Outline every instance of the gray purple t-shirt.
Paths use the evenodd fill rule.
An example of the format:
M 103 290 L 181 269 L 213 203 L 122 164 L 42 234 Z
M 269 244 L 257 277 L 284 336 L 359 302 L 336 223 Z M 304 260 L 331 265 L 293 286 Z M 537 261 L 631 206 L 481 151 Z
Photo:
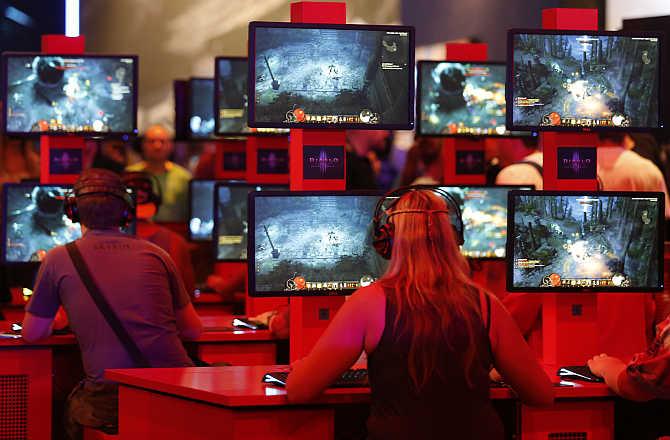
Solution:
M 167 253 L 152 243 L 114 231 L 89 230 L 76 243 L 97 285 L 124 326 L 152 367 L 178 367 L 193 366 L 178 336 L 175 312 L 188 305 L 190 300 L 173 262 Z M 48 252 L 39 270 L 32 298 L 25 309 L 33 315 L 44 318 L 54 318 L 59 306 L 63 305 L 80 347 L 87 380 L 95 382 L 103 381 L 104 369 L 133 368 L 135 364 L 96 306 L 81 280 L 64 246 L 59 246 Z

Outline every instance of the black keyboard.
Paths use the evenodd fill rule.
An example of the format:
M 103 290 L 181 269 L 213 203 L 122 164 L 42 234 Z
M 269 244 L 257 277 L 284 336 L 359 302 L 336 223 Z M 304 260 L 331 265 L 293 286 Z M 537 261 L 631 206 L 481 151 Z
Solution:
M 369 387 L 370 385 L 368 379 L 368 369 L 351 369 L 344 372 L 330 387 L 337 388 L 348 388 Z M 285 386 L 288 378 L 289 372 L 268 372 L 263 377 L 262 382 L 278 386 Z
M 576 366 L 569 366 L 561 367 L 557 372 L 557 374 L 561 379 L 576 380 L 591 382 L 604 382 L 603 379 L 593 374 L 587 365 L 580 365 Z

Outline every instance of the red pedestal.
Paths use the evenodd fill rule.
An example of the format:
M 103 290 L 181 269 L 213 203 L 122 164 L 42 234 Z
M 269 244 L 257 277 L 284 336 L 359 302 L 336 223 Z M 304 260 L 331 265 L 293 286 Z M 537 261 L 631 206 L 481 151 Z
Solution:
M 225 139 L 216 141 L 215 166 L 215 170 L 214 175 L 217 180 L 244 180 L 246 177 L 247 159 L 246 152 L 246 140 L 227 140 Z
M 247 161 L 246 178 L 247 182 L 257 184 L 279 184 L 281 185 L 289 183 L 289 172 L 279 172 L 280 167 L 288 171 L 290 159 L 289 152 L 288 138 L 283 136 L 273 136 L 263 137 L 249 136 L 246 142 L 246 155 Z
M 83 137 L 75 136 L 55 136 L 41 135 L 40 140 L 40 183 L 70 184 L 75 182 L 82 170 L 83 152 L 85 141 Z M 84 36 L 74 37 L 67 37 L 63 35 L 43 35 L 41 41 L 42 52 L 48 54 L 83 54 L 85 49 L 85 40 Z
M 554 8 L 552 9 L 546 9 L 542 11 L 542 23 L 543 29 L 554 30 L 577 30 L 592 31 L 598 29 L 598 9 Z
M 445 138 L 443 146 L 443 183 L 450 185 L 482 185 L 486 183 L 485 168 L 484 139 L 480 139 L 463 137 Z M 446 60 L 456 62 L 479 62 L 486 61 L 488 56 L 488 44 L 471 44 L 449 43 L 446 46 Z M 480 168 L 482 172 L 473 172 L 472 168 Z
M 299 359 L 308 354 L 329 323 L 332 318 L 344 301 L 343 297 L 315 297 L 311 298 L 290 298 L 290 355 L 291 361 Z M 344 161 L 345 133 L 341 130 L 295 130 L 291 131 L 290 150 L 290 190 L 342 190 L 346 189 L 346 163 L 341 164 L 345 169 L 345 173 L 343 179 L 305 179 L 304 168 L 305 147 L 313 146 L 320 147 L 342 147 L 341 157 Z M 346 22 L 346 4 L 331 2 L 298 2 L 291 4 L 291 22 L 304 23 L 342 24 Z M 335 151 L 329 149 L 331 153 Z

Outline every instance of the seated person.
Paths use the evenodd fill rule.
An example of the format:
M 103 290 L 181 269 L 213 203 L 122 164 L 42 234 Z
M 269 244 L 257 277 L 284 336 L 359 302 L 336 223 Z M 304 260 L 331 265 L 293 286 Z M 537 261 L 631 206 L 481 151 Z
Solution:
M 444 438 L 446 429 L 452 439 L 503 439 L 503 427 L 491 404 L 489 393 L 489 369 L 494 365 L 524 403 L 531 405 L 550 405 L 553 401 L 553 389 L 547 376 L 536 360 L 508 313 L 495 297 L 480 290 L 468 276 L 468 263 L 460 253 L 444 200 L 430 190 L 413 190 L 403 195 L 387 211 L 393 237 L 389 268 L 381 279 L 369 286 L 359 289 L 342 307 L 309 355 L 294 364 L 286 386 L 290 402 L 306 402 L 316 397 L 366 351 L 372 396 L 371 414 L 368 420 L 368 439 Z
M 119 176 L 107 170 L 89 169 L 82 174 L 74 185 L 75 204 L 71 210 L 72 218 L 80 222 L 83 236 L 74 242 L 100 291 L 132 340 L 146 363 L 152 367 L 185 367 L 193 365 L 186 353 L 180 340 L 197 338 L 202 330 L 201 322 L 193 307 L 169 255 L 157 246 L 122 233 L 119 228 L 131 203 Z M 117 432 L 118 400 L 116 385 L 103 378 L 105 369 L 138 367 L 136 352 L 134 356 L 119 339 L 94 301 L 92 294 L 85 286 L 66 246 L 59 246 L 49 251 L 40 266 L 31 300 L 26 307 L 22 333 L 25 340 L 31 342 L 46 338 L 51 334 L 54 317 L 60 305 L 64 307 L 81 350 L 86 377 L 70 394 L 67 405 L 66 428 L 70 439 L 81 439 L 83 425 L 110 433 Z
M 162 199 L 158 186 L 158 182 L 151 174 L 144 172 L 125 172 L 122 176 L 123 182 L 127 188 L 132 188 L 136 195 L 137 236 L 153 243 L 160 247 L 171 256 L 189 294 L 193 294 L 195 287 L 195 277 L 188 243 L 183 237 L 171 230 L 157 224 L 152 221 L 160 210 Z
M 611 390 L 625 399 L 640 402 L 651 401 L 645 405 L 626 404 L 618 406 L 616 415 L 617 429 L 617 438 L 656 439 L 663 435 L 670 435 L 670 426 L 668 422 L 670 415 L 670 340 L 670 315 L 658 325 L 655 339 L 645 352 L 635 355 L 631 361 L 627 364 L 620 359 L 603 354 L 597 355 L 588 361 L 588 366 L 593 374 L 604 379 Z
M 497 158 L 502 169 L 497 175 L 495 181 L 496 185 L 534 185 L 535 189 L 539 190 L 543 189 L 543 153 L 539 149 L 538 137 L 530 136 L 519 139 L 503 139 L 495 141 L 501 144 L 495 153 Z
M 191 173 L 186 169 L 168 159 L 172 155 L 174 148 L 174 143 L 167 129 L 160 125 L 153 125 L 147 129 L 142 142 L 142 151 L 144 160 L 126 167 L 128 171 L 145 171 L 154 175 L 158 180 L 163 198 L 162 208 L 154 220 L 158 222 L 186 222 L 188 214 L 188 183 L 191 179 Z
M 442 183 L 443 171 L 443 163 L 442 158 L 443 140 L 437 138 L 423 137 L 419 137 L 407 153 L 406 161 L 400 179 L 400 186 L 417 185 L 436 185 Z

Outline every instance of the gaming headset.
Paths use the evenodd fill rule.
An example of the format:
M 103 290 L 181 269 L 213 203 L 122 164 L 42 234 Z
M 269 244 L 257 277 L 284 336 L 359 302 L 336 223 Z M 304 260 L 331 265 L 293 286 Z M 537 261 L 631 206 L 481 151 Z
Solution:
M 448 214 L 452 225 L 455 231 L 458 245 L 463 245 L 464 241 L 464 227 L 460 208 L 454 196 L 445 190 L 437 186 L 409 186 L 399 188 L 391 191 L 386 194 L 377 202 L 373 219 L 374 230 L 373 233 L 373 245 L 378 254 L 387 260 L 391 258 L 394 235 L 394 226 L 390 219 L 395 215 L 410 213 L 424 213 L 428 215 L 436 213 L 441 213 Z M 447 210 L 434 210 L 412 209 L 390 211 L 403 195 L 413 191 L 418 191 L 420 190 L 431 191 L 440 196 L 445 200 L 447 206 Z M 386 202 L 390 200 L 389 204 L 385 206 Z
M 118 174 L 108 170 L 102 169 L 89 169 L 83 173 L 74 185 L 73 190 L 66 197 L 64 203 L 64 214 L 73 222 L 80 223 L 80 215 L 78 209 L 77 200 L 81 198 L 93 195 L 110 195 L 119 198 L 125 202 L 125 208 L 122 214 L 119 226 L 123 228 L 127 227 L 133 220 L 135 204 L 132 197 L 127 191 Z
M 126 187 L 132 189 L 136 197 L 136 204 L 141 205 L 149 203 L 153 203 L 156 207 L 157 211 L 162 203 L 162 195 L 160 183 L 154 174 L 143 171 L 138 171 L 136 172 L 124 172 L 121 178 Z

